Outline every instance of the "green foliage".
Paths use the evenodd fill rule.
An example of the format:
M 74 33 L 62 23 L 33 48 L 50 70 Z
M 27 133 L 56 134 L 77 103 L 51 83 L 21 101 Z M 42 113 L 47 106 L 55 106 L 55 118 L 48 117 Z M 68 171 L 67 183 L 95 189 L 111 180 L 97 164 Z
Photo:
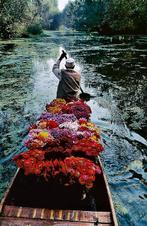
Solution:
M 36 24 L 38 23 L 31 25 L 28 26 L 27 31 L 29 34 L 37 35 L 42 33 L 42 28 L 41 24 Z
M 147 1 L 145 0 L 89 0 L 76 0 L 69 3 L 65 9 L 63 13 L 63 17 L 64 25 L 69 28 L 73 28 L 79 30 L 94 31 L 98 31 L 101 33 L 143 33 L 147 32 Z
M 81 0 L 76 0 L 71 2 L 70 2 L 65 9 L 63 13 L 63 17 L 65 22 L 65 26 L 75 28 L 73 29 L 82 30 L 89 30 L 87 31 L 94 30 L 98 30 L 98 28 L 101 24 L 104 16 L 105 10 L 105 1 L 99 0 L 85 0 L 79 1 Z
M 69 3 L 61 15 L 58 11 L 58 7 L 57 0 L 0 0 L 0 38 L 11 38 L 17 36 L 21 36 L 21 34 L 28 35 L 28 33 L 39 34 L 42 32 L 42 29 L 50 29 L 54 30 L 59 28 L 62 24 L 68 28 L 76 30 L 97 31 L 100 33 L 105 34 L 130 33 L 133 34 L 143 33 L 147 33 L 147 0 L 81 0 L 69 1 Z
M 37 4 L 36 7 L 37 5 L 37 15 L 38 15 L 40 19 L 40 23 L 44 29 L 50 29 L 50 28 L 55 16 L 58 14 L 58 7 L 57 0 L 36 0 Z
M 5 38 L 9 38 L 15 35 L 16 31 L 17 25 L 22 22 L 25 11 L 27 7 L 27 4 L 28 0 L 1 0 L 0 3 L 0 37 Z
M 144 0 L 128 0 L 130 1 L 124 0 L 111 0 L 111 2 L 107 8 L 107 11 L 104 19 L 104 23 L 109 25 L 109 26 L 115 34 L 116 32 L 123 33 L 145 33 L 143 32 L 147 31 L 147 2 Z
M 0 0 L 0 38 L 11 38 L 17 36 L 21 36 L 21 34 L 27 34 L 27 32 L 33 33 L 34 34 L 38 34 L 42 32 L 42 28 L 47 29 L 49 29 L 52 23 L 54 18 L 58 13 L 57 0 Z

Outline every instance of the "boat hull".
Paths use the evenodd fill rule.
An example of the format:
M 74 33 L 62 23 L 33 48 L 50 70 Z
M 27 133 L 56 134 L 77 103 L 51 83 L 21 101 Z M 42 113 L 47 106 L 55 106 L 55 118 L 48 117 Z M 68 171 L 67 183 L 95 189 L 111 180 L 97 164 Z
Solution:
M 47 196 L 46 190 L 41 190 L 35 193 L 35 189 L 37 185 L 32 184 L 32 190 L 28 190 L 23 187 L 26 182 L 26 186 L 31 187 L 30 181 L 30 179 L 28 183 L 28 177 L 24 175 L 22 171 L 19 169 L 13 179 L 1 203 L 1 207 L 0 224 L 2 226 L 18 225 L 24 226 L 28 225 L 31 226 L 54 225 L 77 225 L 81 226 L 94 225 L 104 225 L 108 226 L 112 225 L 116 226 L 118 225 L 110 191 L 108 185 L 106 177 L 103 170 L 102 164 L 99 159 L 102 170 L 102 174 L 98 175 L 95 187 L 92 193 L 94 199 L 96 203 L 95 207 L 87 205 L 89 202 L 89 198 L 86 203 L 84 200 L 76 201 L 76 196 L 72 197 L 74 193 L 64 194 L 64 198 L 59 196 L 63 196 L 63 191 L 59 191 L 57 196 L 57 192 L 58 191 L 54 192 L 54 186 L 48 193 L 49 195 Z M 61 188 L 58 190 L 62 190 Z

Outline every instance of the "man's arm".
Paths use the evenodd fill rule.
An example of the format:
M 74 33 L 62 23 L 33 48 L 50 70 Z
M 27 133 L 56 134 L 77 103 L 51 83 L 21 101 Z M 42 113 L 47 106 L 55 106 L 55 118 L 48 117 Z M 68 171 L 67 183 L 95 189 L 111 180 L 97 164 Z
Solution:
M 61 73 L 60 64 L 62 60 L 64 57 L 67 58 L 67 55 L 65 51 L 63 50 L 62 49 L 62 54 L 61 55 L 57 61 L 53 66 L 53 67 L 52 71 L 59 80 L 61 80 Z
M 60 66 L 61 60 L 60 59 L 58 60 L 57 61 L 53 66 L 53 67 L 52 71 L 59 80 L 61 80 L 61 71 Z

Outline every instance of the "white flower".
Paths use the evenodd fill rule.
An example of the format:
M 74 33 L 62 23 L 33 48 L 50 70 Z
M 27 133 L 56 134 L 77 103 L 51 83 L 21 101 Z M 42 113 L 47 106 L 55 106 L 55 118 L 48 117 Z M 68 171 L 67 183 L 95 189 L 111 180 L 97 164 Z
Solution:
M 59 128 L 67 128 L 72 130 L 76 130 L 77 131 L 79 127 L 79 125 L 77 121 L 73 121 L 75 122 L 65 122 L 59 125 Z

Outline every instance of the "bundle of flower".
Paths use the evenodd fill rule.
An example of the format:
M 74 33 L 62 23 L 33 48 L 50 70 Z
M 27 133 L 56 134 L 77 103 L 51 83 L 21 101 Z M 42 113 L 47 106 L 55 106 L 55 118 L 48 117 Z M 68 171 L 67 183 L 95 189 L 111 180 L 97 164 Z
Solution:
M 56 113 L 60 113 L 62 110 L 63 106 L 67 105 L 66 104 L 66 101 L 64 99 L 56 98 L 58 99 L 54 99 L 51 103 L 46 105 L 46 110 L 49 112 L 56 114 Z
M 75 115 L 77 119 L 84 118 L 89 119 L 91 114 L 91 110 L 89 106 L 81 100 L 78 101 L 70 102 L 67 104 L 63 106 L 62 111 L 64 113 L 66 113 L 71 114 L 71 113 Z
M 47 130 L 58 127 L 59 125 L 55 120 L 49 119 L 41 119 L 35 124 L 34 124 L 31 126 L 29 128 L 30 132 L 32 129 L 46 129 Z
M 87 122 L 87 119 L 84 124 L 81 124 L 80 120 L 78 120 L 74 122 L 65 122 L 61 124 L 60 124 L 58 128 L 61 129 L 68 129 L 72 134 L 72 136 L 71 137 L 75 139 L 72 141 L 80 140 L 84 138 L 87 139 L 85 138 L 90 138 L 98 142 L 99 144 L 100 137 L 98 128 L 96 128 L 96 127 L 93 123 Z
M 16 165 L 20 168 L 24 169 L 25 175 L 33 174 L 38 175 L 40 175 L 42 170 L 43 164 L 44 159 L 45 161 L 45 152 L 40 149 L 35 149 L 31 150 L 32 149 L 28 150 L 28 151 L 15 156 L 13 159 L 16 163 Z
M 51 134 L 54 138 L 56 141 L 56 145 L 57 143 L 65 148 L 72 145 L 74 141 L 75 140 L 77 139 L 77 135 L 75 131 L 65 128 L 55 128 L 51 130 Z
M 82 139 L 90 139 L 90 142 L 84 142 L 86 148 L 86 146 L 92 144 L 91 140 L 93 140 L 93 146 L 99 145 L 100 147 L 99 140 L 100 137 L 97 129 L 93 123 L 87 122 L 88 121 L 84 119 L 73 121 L 69 121 L 59 124 L 55 121 L 50 119 L 41 119 L 41 120 L 31 127 L 29 133 L 28 138 L 25 142 L 26 147 L 33 149 L 34 148 L 45 148 L 47 147 L 50 151 L 49 147 L 53 147 L 60 146 L 64 147 L 65 149 L 68 147 L 72 148 L 72 145 L 76 146 L 75 142 L 79 141 L 80 144 L 81 140 Z M 95 151 L 95 156 L 98 156 L 99 152 L 100 151 Z M 93 151 L 91 155 L 92 156 L 94 156 Z M 90 150 L 88 155 L 90 156 Z M 96 149 L 97 150 L 97 146 Z
M 89 122 L 86 120 L 81 118 L 80 120 L 79 118 L 79 126 L 80 124 L 79 129 L 79 131 L 85 132 L 84 131 L 91 133 L 91 138 L 95 140 L 95 141 L 99 141 L 100 139 L 100 134 L 99 136 L 100 131 L 99 128 L 96 127 L 94 123 Z
M 101 172 L 99 166 L 94 163 L 95 159 L 103 149 L 103 148 L 99 141 L 100 139 L 99 131 L 96 126 L 92 123 L 88 121 L 91 113 L 90 107 L 82 101 L 77 101 L 67 102 L 62 99 L 56 99 L 46 106 L 47 112 L 43 113 L 36 123 L 29 128 L 29 132 L 27 140 L 25 142 L 26 147 L 29 149 L 27 152 L 17 155 L 14 159 L 18 167 L 22 168 L 26 175 L 34 175 L 43 177 L 45 180 L 54 179 L 59 182 L 65 185 L 71 185 L 75 183 L 82 185 L 86 188 L 92 188 L 94 182 L 96 177 L 96 174 Z M 92 161 L 88 159 L 94 159 Z
M 59 124 L 66 122 L 73 122 L 77 120 L 77 119 L 74 114 L 64 114 L 60 112 L 60 114 L 55 114 L 47 112 L 43 112 L 39 119 L 39 120 L 43 119 L 52 120 Z
M 79 183 L 80 184 L 84 187 L 88 189 L 92 188 L 94 182 L 96 178 L 96 175 L 101 173 L 100 167 L 89 160 L 84 158 L 74 157 L 68 157 L 63 160 L 45 160 L 45 152 L 44 152 L 40 150 L 30 150 L 25 153 L 20 154 L 14 157 L 14 161 L 16 162 L 17 166 L 23 169 L 24 169 L 25 175 L 29 175 L 31 174 L 39 176 L 43 176 L 46 180 L 50 179 L 55 179 L 59 181 L 59 183 L 66 185 L 66 186 L 71 185 L 75 183 Z
M 56 147 L 62 146 L 64 149 L 68 148 L 72 148 L 72 146 L 76 147 L 76 145 L 81 143 L 83 147 L 87 148 L 88 145 L 94 148 L 95 147 L 96 152 L 95 156 L 98 156 L 100 149 L 102 146 L 99 142 L 99 135 L 96 131 L 92 131 L 85 127 L 82 131 L 80 126 L 79 128 L 77 123 L 71 123 L 67 122 L 69 123 L 65 123 L 58 125 L 60 126 L 49 130 L 34 129 L 30 130 L 28 137 L 28 138 L 25 142 L 25 146 L 32 149 L 37 148 L 42 148 L 45 150 L 50 150 L 49 147 L 51 148 Z M 89 151 L 89 155 L 94 156 L 93 154 L 94 153 Z M 80 150 L 83 151 L 83 150 L 84 149 Z
M 55 140 L 54 139 L 54 138 L 48 130 L 34 129 L 30 130 L 30 131 L 28 135 L 28 139 L 26 140 L 25 141 L 25 146 L 32 149 L 37 148 L 42 148 L 47 144 L 53 144 Z
M 79 125 L 78 121 L 72 122 L 70 121 L 68 122 L 69 121 L 62 123 L 59 125 L 59 128 L 66 128 L 70 130 L 77 131 L 79 127 Z
M 54 128 L 59 127 L 60 124 L 63 124 L 64 127 L 64 122 L 66 125 L 66 122 L 68 126 L 72 125 L 76 125 L 78 124 L 77 117 L 76 119 L 75 115 L 71 114 L 53 114 L 46 112 L 44 112 L 39 119 L 36 124 L 34 124 L 29 127 L 29 131 L 33 129 L 46 129 L 48 130 Z M 61 126 L 62 128 L 62 125 Z
M 98 127 L 95 126 L 97 125 L 93 124 L 95 123 L 89 122 L 87 120 L 80 118 L 82 119 L 79 119 L 80 128 L 83 128 L 83 131 L 85 129 L 86 131 L 86 129 L 90 131 L 92 131 L 98 134 L 99 134 L 100 131 Z
M 89 138 L 90 139 L 82 139 L 74 142 L 74 143 L 71 148 L 67 148 L 65 151 L 65 153 L 69 153 L 71 155 L 75 155 L 75 154 L 77 155 L 84 154 L 84 156 L 96 157 L 100 154 L 99 153 L 103 151 L 103 146 L 99 143 Z
M 62 128 L 58 127 L 48 130 L 40 129 L 30 129 L 30 133 L 29 131 L 28 137 L 25 141 L 25 146 L 28 148 L 34 149 L 39 148 L 43 148 L 44 150 L 49 147 L 53 147 L 60 146 L 64 147 L 64 149 L 68 147 L 71 147 L 74 141 L 83 137 L 84 136 L 79 135 L 77 131 L 72 129 L 68 129 L 61 124 Z M 83 131 L 82 134 L 84 134 Z
M 84 118 L 89 119 L 91 114 L 91 110 L 89 106 L 83 101 L 81 100 L 69 102 L 68 103 L 64 100 L 60 99 L 56 99 L 51 102 L 51 103 L 46 105 L 46 108 L 47 112 L 54 113 L 60 113 L 62 112 L 64 114 L 73 114 L 75 115 L 77 119 Z

